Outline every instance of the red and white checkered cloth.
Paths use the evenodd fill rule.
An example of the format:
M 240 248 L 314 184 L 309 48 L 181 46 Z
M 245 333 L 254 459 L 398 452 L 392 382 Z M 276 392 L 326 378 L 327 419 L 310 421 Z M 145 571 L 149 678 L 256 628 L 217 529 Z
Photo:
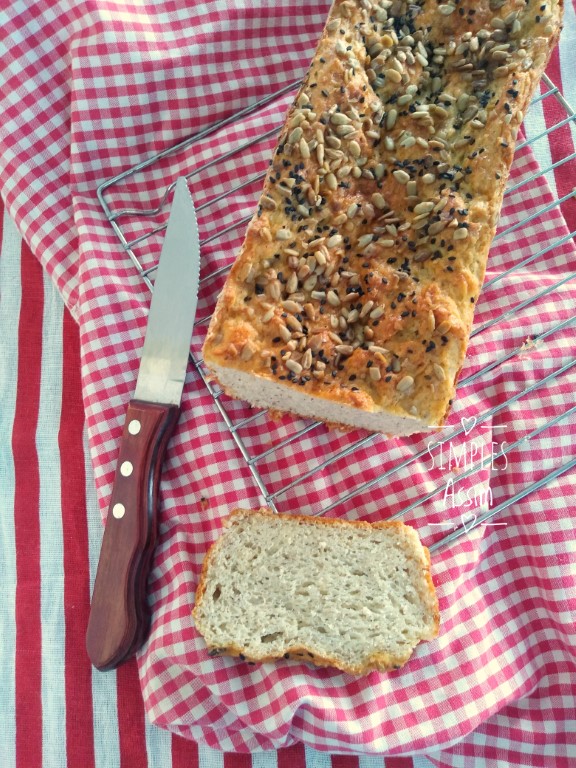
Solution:
M 220 749 L 239 752 L 275 749 L 298 741 L 321 750 L 393 755 L 443 752 L 437 765 L 464 765 L 468 755 L 535 767 L 549 754 L 558 766 L 576 756 L 573 722 L 576 641 L 572 618 L 576 607 L 573 527 L 567 513 L 574 501 L 574 477 L 567 474 L 506 511 L 501 528 L 482 527 L 433 559 L 433 572 L 440 598 L 442 629 L 437 641 L 419 647 L 407 668 L 390 674 L 373 673 L 363 679 L 291 664 L 254 667 L 227 658 L 209 659 L 189 615 L 203 557 L 230 508 L 261 504 L 251 476 L 199 377 L 191 371 L 185 388 L 182 417 L 168 452 L 161 485 L 161 535 L 149 589 L 154 611 L 151 637 L 139 659 L 140 681 L 149 718 L 163 728 Z M 312 10 L 305 2 L 212 2 L 186 7 L 178 1 L 161 3 L 73 2 L 14 3 L 0 18 L 8 44 L 3 60 L 0 184 L 7 209 L 59 290 L 80 327 L 83 397 L 101 513 L 106 511 L 126 405 L 133 392 L 149 299 L 149 293 L 117 242 L 94 194 L 97 184 L 297 78 L 310 57 L 329 6 L 323 1 Z M 524 225 L 493 247 L 485 288 L 478 305 L 475 335 L 449 428 L 493 409 L 493 415 L 454 440 L 451 458 L 432 445 L 410 465 L 410 477 L 395 474 L 371 489 L 370 501 L 353 499 L 335 512 L 374 520 L 386 509 L 396 513 L 452 476 L 470 453 L 511 444 L 572 405 L 575 377 L 572 369 L 518 399 L 513 397 L 574 358 L 574 326 L 568 326 L 496 367 L 491 375 L 466 381 L 485 366 L 574 314 L 575 284 L 572 280 L 491 326 L 490 322 L 574 271 L 576 251 L 568 235 L 576 225 L 573 199 L 530 222 L 530 215 L 570 191 L 571 176 L 563 165 L 554 172 L 551 190 L 544 180 L 529 181 L 508 197 L 501 225 L 524 219 Z M 493 507 L 568 460 L 576 451 L 575 420 L 566 418 L 474 476 L 474 488 Z M 336 483 L 342 494 L 426 447 L 426 440 L 369 441 L 330 471 L 294 488 L 286 502 L 293 509 L 323 505 Z M 172 179 L 238 136 L 249 136 L 267 124 L 268 111 L 283 109 L 289 101 L 281 98 L 259 116 L 232 123 L 202 144 L 202 152 L 168 161 L 142 185 L 124 187 L 127 201 L 154 199 L 168 174 Z M 360 435 L 342 437 L 319 427 L 273 458 L 266 468 L 271 486 L 296 466 L 311 465 Z M 439 496 L 405 515 L 430 541 L 444 525 L 471 516 L 463 501 Z M 575 150 L 569 125 L 536 158 L 528 146 L 517 153 L 512 186 Z M 222 172 L 193 188 L 197 203 L 223 190 L 251 169 L 260 169 L 261 157 L 248 149 Z M 576 25 L 570 4 L 565 37 L 551 64 L 552 77 L 570 98 L 569 72 Z M 254 447 L 299 429 L 303 423 L 288 419 L 251 428 L 248 437 Z M 558 120 L 557 103 L 548 98 L 534 107 L 525 126 L 531 136 Z M 233 257 L 235 241 L 204 248 L 205 271 Z M 507 276 L 504 271 L 552 239 L 567 241 Z M 250 213 L 255 199 L 235 197 L 221 216 Z M 214 214 L 200 219 L 204 239 L 223 223 Z M 214 301 L 205 291 L 200 306 Z M 250 410 L 238 404 L 239 417 Z

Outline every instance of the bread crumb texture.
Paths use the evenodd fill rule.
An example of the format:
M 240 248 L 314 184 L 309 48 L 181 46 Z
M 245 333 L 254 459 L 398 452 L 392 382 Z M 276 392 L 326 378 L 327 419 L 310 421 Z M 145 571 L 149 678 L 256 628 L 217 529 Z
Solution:
M 419 432 L 444 422 L 465 356 L 476 302 L 483 282 L 489 248 L 494 235 L 519 125 L 561 29 L 562 3 L 557 0 L 398 0 L 335 0 L 307 75 L 284 124 L 255 213 L 216 307 L 203 349 L 205 362 L 227 392 L 257 406 L 294 413 L 332 423 L 396 434 Z
M 430 557 L 414 530 L 401 522 L 367 523 L 278 514 L 263 509 L 254 511 L 235 510 L 227 520 L 223 534 L 211 548 L 205 560 L 193 612 L 196 627 L 206 641 L 210 655 L 226 654 L 257 662 L 291 658 L 321 666 L 331 666 L 358 676 L 370 671 L 397 669 L 404 665 L 420 641 L 432 639 L 438 635 L 439 621 L 438 603 L 430 573 Z

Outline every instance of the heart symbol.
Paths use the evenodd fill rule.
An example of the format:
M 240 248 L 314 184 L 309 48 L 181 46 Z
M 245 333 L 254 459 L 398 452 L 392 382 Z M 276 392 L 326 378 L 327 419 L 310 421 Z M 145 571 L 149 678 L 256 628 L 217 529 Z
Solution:
M 476 514 L 472 513 L 463 513 L 459 516 L 461 517 L 462 524 L 466 533 L 470 532 L 475 525 L 477 519 Z
M 471 418 L 462 417 L 461 422 L 463 428 L 466 436 L 473 430 L 476 425 L 477 421 L 476 417 L 469 417 Z

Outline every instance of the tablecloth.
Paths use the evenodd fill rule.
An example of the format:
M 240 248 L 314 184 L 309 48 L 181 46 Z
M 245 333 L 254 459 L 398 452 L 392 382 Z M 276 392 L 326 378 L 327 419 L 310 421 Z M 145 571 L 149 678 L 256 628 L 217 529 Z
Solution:
M 33 44 L 18 38 L 18 26 L 12 26 L 11 86 L 2 90 L 8 104 L 3 134 L 2 189 L 9 210 L 28 242 L 22 246 L 9 218 L 4 219 L 2 250 L 2 453 L 3 639 L 3 678 L 6 754 L 21 765 L 44 764 L 141 764 L 146 760 L 198 761 L 202 765 L 231 758 L 146 725 L 141 715 L 135 664 L 108 676 L 92 673 L 83 654 L 83 636 L 99 541 L 96 506 L 105 511 L 121 416 L 136 371 L 131 355 L 140 338 L 148 299 L 129 262 L 123 262 L 94 199 L 94 185 L 126 163 L 171 144 L 205 115 L 219 112 L 206 92 L 171 90 L 170 107 L 137 100 L 139 76 L 150 80 L 158 38 L 144 23 L 159 8 L 148 7 L 139 38 L 149 42 L 143 64 L 129 45 L 135 17 L 113 3 L 66 7 L 68 27 L 59 23 L 61 7 L 35 4 L 27 8 L 14 3 L 11 17 L 36 27 Z M 437 765 L 463 765 L 475 755 L 490 764 L 541 765 L 548 755 L 558 765 L 568 764 L 574 753 L 573 689 L 568 678 L 574 649 L 569 633 L 574 594 L 570 578 L 573 551 L 570 521 L 561 512 L 571 499 L 571 483 L 566 479 L 547 490 L 536 506 L 523 502 L 522 523 L 533 528 L 528 572 L 512 568 L 514 579 L 526 578 L 520 589 L 511 589 L 504 566 L 514 551 L 489 542 L 490 568 L 479 566 L 480 582 L 490 591 L 492 578 L 506 594 L 498 637 L 516 629 L 522 645 L 515 659 L 502 640 L 507 673 L 500 669 L 473 693 L 484 701 L 492 690 L 493 706 L 476 711 L 466 689 L 466 669 L 460 679 L 428 679 L 417 718 L 396 698 L 386 714 L 396 726 L 404 720 L 407 732 L 399 742 L 390 736 L 361 689 L 356 689 L 358 711 L 332 742 L 306 723 L 299 733 L 308 744 L 251 757 L 253 761 L 370 764 L 381 757 L 320 755 L 310 745 L 362 751 L 362 738 L 349 729 L 356 716 L 363 729 L 372 725 L 394 752 L 407 754 L 414 745 Z M 160 631 L 139 661 L 140 680 L 154 721 L 220 747 L 258 751 L 275 728 L 264 728 L 265 739 L 226 739 L 195 726 L 211 709 L 195 712 L 191 702 L 206 702 L 205 693 L 176 671 L 179 687 L 155 702 L 154 692 L 175 670 L 158 668 L 165 639 Z M 132 91 L 105 90 L 105 77 L 92 94 L 106 101 L 100 134 L 85 111 L 92 103 L 83 86 L 96 70 L 74 71 L 78 64 L 100 68 L 117 41 L 109 21 L 125 23 L 118 61 L 130 71 Z M 185 428 L 176 439 L 164 493 L 164 543 L 179 542 L 177 505 L 193 506 L 205 488 L 187 486 L 178 479 L 186 447 Z M 179 558 L 157 562 L 152 591 L 159 616 L 165 595 L 180 578 L 183 592 L 191 594 L 202 552 L 189 573 Z M 195 28 L 214 33 L 209 12 L 242 19 L 243 29 L 261 30 L 263 22 L 244 5 L 227 3 L 196 6 Z M 482 615 L 487 607 L 480 591 L 461 604 L 468 633 L 483 656 L 489 655 L 495 631 L 482 638 Z M 240 670 L 242 697 L 253 697 L 261 713 L 276 696 L 269 674 Z M 567 33 L 549 71 L 570 100 L 570 42 L 573 38 L 573 7 L 568 7 Z M 102 236 L 102 248 L 114 255 L 114 277 L 123 305 L 110 307 L 109 272 L 97 269 L 95 232 Z M 235 670 L 219 659 L 203 669 L 203 684 L 233 684 Z M 109 130 L 130 105 L 134 135 L 123 134 L 116 155 L 110 154 Z M 42 262 L 79 324 L 80 337 L 55 290 L 32 259 L 31 252 Z M 189 13 L 176 4 L 161 4 L 168 30 Z M 242 82 L 213 80 L 210 95 L 230 89 L 242 103 Z M 453 664 L 472 665 L 468 646 L 460 636 Z M 442 753 L 431 754 L 429 747 L 439 745 L 425 726 L 443 723 Z M 176 640 L 197 653 L 201 647 L 189 626 Z M 553 436 L 563 455 L 571 455 L 570 430 Z M 269 47 L 263 55 L 265 61 L 301 55 L 301 50 L 277 52 Z M 42 48 L 52 63 L 45 72 L 29 51 Z M 562 194 L 571 184 L 558 168 L 553 193 Z M 521 464 L 536 475 L 553 454 Z M 549 147 L 550 156 L 571 152 L 569 131 L 560 147 Z M 570 403 L 570 380 L 551 395 Z M 568 230 L 574 230 L 570 201 L 561 208 Z M 309 30 L 317 29 L 327 9 L 319 6 L 318 18 L 308 17 Z M 552 268 L 561 273 L 571 262 L 568 250 Z M 557 300 L 558 311 L 570 312 L 570 292 Z M 429 694 L 444 685 L 448 706 Z M 107 324 L 112 316 L 121 325 L 121 340 Z M 242 501 L 256 500 L 258 494 L 247 484 Z M 425 655 L 419 654 L 414 681 L 426 666 Z M 474 710 L 469 719 L 452 717 L 454 705 L 458 711 Z M 203 468 L 218 460 L 206 446 Z M 189 109 L 182 124 L 165 117 Z M 573 352 L 573 337 L 567 336 L 560 351 Z M 399 766 L 411 758 L 392 757 L 385 764 Z M 101 399 L 102 387 L 114 385 L 110 398 Z M 200 384 L 190 376 L 191 394 L 198 395 Z M 542 625 L 526 634 L 525 619 Z M 471 548 L 465 545 L 459 565 L 469 560 Z M 173 709 L 164 720 L 160 710 L 168 701 Z M 302 43 L 304 51 L 313 39 L 313 30 Z M 81 431 L 84 412 L 89 425 L 86 434 Z M 211 536 L 215 521 L 203 520 Z M 327 710 L 320 705 L 320 726 Z M 265 75 L 273 81 L 277 66 Z M 248 759 L 234 754 L 234 764 Z M 215 423 L 208 410 L 207 428 Z M 546 371 L 546 355 L 538 361 Z

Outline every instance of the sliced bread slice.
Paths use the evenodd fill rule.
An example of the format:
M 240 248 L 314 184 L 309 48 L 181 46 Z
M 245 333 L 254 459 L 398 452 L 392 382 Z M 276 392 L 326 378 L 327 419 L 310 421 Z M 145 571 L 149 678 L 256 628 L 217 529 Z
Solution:
M 225 531 L 211 548 L 204 563 L 193 612 L 196 628 L 205 639 L 210 655 L 226 654 L 257 662 L 293 658 L 322 666 L 332 666 L 352 674 L 363 674 L 375 669 L 383 671 L 403 666 L 419 642 L 437 637 L 439 627 L 438 603 L 430 572 L 430 559 L 415 530 L 400 522 L 366 523 L 295 515 L 275 514 L 265 508 L 253 511 L 235 510 L 225 522 Z

